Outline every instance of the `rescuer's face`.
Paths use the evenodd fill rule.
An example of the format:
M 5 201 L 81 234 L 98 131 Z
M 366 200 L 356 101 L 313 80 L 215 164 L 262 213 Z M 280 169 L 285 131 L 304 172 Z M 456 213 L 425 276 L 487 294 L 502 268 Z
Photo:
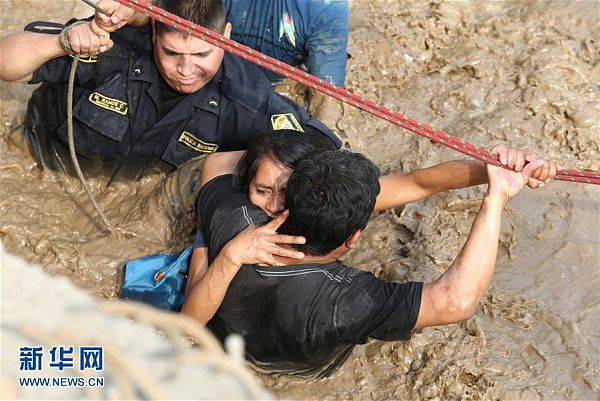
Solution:
M 184 36 L 177 32 L 165 32 L 158 34 L 154 28 L 153 38 L 155 63 L 164 80 L 176 91 L 183 94 L 193 93 L 204 87 L 216 74 L 223 60 L 224 50 L 205 41 L 190 35 Z M 223 36 L 229 38 L 232 26 L 227 22 Z

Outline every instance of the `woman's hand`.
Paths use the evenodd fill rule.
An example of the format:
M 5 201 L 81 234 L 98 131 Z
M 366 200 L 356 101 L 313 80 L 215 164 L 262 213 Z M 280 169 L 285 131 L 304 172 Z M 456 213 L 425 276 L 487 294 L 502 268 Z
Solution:
M 252 264 L 258 264 L 276 266 L 280 266 L 284 264 L 275 257 L 284 257 L 296 259 L 303 259 L 304 253 L 280 245 L 282 244 L 305 244 L 305 238 L 300 236 L 293 236 L 278 234 L 276 231 L 288 216 L 289 212 L 287 210 L 267 224 L 259 227 L 252 225 L 243 230 L 225 245 L 221 252 L 224 255 L 235 265 Z

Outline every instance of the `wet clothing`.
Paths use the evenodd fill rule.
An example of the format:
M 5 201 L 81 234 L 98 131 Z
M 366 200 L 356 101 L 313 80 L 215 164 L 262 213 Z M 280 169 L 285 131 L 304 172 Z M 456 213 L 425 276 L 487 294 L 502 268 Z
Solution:
M 257 133 L 269 129 L 289 128 L 299 130 L 310 125 L 331 138 L 340 147 L 341 143 L 329 129 L 292 101 L 273 92 L 268 82 L 257 67 L 226 52 L 221 66 L 213 79 L 200 90 L 184 97 L 167 89 L 154 63 L 151 24 L 139 28 L 125 27 L 111 34 L 115 45 L 109 51 L 81 60 L 77 68 L 73 104 L 75 144 L 78 155 L 93 160 L 113 160 L 122 163 L 147 163 L 160 160 L 174 167 L 195 157 L 209 153 L 244 149 Z M 50 60 L 35 72 L 31 84 L 44 82 L 33 94 L 29 103 L 26 125 L 27 134 L 38 158 L 42 152 L 63 153 L 68 143 L 66 103 L 69 71 L 74 57 L 65 56 Z
M 349 23 L 349 6 L 347 0 L 225 0 L 227 19 L 232 25 L 231 39 L 240 42 L 269 56 L 294 66 L 305 64 L 309 73 L 339 86 L 344 86 L 345 80 Z M 282 80 L 281 76 L 264 68 L 263 71 L 270 81 L 277 83 Z
M 203 232 L 202 226 L 199 226 L 196 232 L 194 241 L 193 246 L 193 248 L 207 247 L 207 243 Z
M 220 308 L 207 326 L 222 340 L 229 334 L 238 333 L 245 337 L 246 357 L 262 370 L 271 373 L 292 373 L 306 376 L 321 377 L 329 375 L 347 359 L 355 344 L 364 344 L 371 338 L 386 340 L 407 340 L 416 322 L 420 306 L 422 283 L 403 284 L 383 281 L 368 272 L 346 266 L 339 261 L 331 264 L 312 263 L 279 267 L 243 266 L 232 282 Z M 246 194 L 233 190 L 231 174 L 214 178 L 200 190 L 196 205 L 197 212 L 204 226 L 209 248 L 209 262 L 212 262 L 225 243 L 250 224 L 261 225 L 270 220 L 261 210 L 250 203 Z

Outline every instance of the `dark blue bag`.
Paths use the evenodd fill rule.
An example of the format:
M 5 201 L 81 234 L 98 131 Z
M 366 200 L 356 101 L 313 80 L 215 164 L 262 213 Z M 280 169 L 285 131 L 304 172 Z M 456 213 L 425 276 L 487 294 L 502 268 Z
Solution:
M 131 261 L 126 264 L 124 282 L 120 297 L 124 299 L 130 299 L 140 301 L 164 309 L 179 311 L 183 305 L 187 273 L 193 247 L 189 246 L 179 255 L 152 255 Z

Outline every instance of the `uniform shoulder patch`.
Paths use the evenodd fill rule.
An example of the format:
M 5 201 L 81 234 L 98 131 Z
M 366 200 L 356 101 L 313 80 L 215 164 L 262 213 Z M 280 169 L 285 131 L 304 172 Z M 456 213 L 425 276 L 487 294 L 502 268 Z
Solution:
M 101 94 L 97 92 L 90 93 L 89 100 L 90 102 L 100 107 L 117 113 L 122 115 L 126 115 L 128 111 L 128 106 L 126 102 L 116 99 L 110 98 Z
M 180 136 L 178 140 L 181 143 L 198 152 L 207 153 L 215 153 L 218 148 L 218 144 L 214 144 L 205 142 L 197 138 L 193 135 L 186 131 L 183 131 Z
M 294 115 L 295 114 L 289 113 L 283 114 L 276 114 L 271 116 L 271 123 L 274 130 L 279 130 L 286 129 L 295 130 L 300 132 L 304 132 L 304 131 Z

